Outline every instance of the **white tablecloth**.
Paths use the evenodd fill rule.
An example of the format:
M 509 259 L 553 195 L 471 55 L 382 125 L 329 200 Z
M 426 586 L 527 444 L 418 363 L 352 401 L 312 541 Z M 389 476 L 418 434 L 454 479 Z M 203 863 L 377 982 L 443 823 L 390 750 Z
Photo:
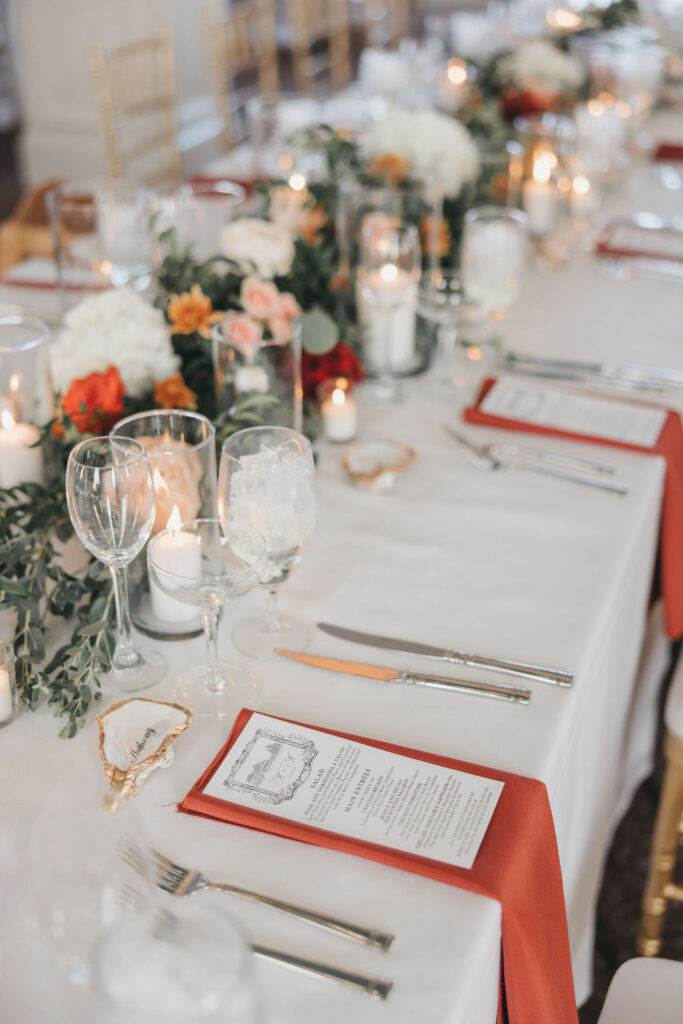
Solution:
M 388 496 L 353 490 L 341 468 L 338 448 L 323 446 L 319 466 L 319 524 L 308 554 L 282 593 L 283 606 L 296 615 L 575 670 L 578 678 L 572 691 L 532 683 L 533 699 L 529 707 L 510 706 L 473 697 L 382 685 L 283 662 L 257 664 L 262 710 L 534 776 L 547 784 L 562 862 L 578 1001 L 589 995 L 595 902 L 615 817 L 647 765 L 652 719 L 638 734 L 638 757 L 629 756 L 634 710 L 643 697 L 638 673 L 654 563 L 664 464 L 659 458 L 611 449 L 609 454 L 629 492 L 622 497 L 531 475 L 484 473 L 472 467 L 450 445 L 442 426 L 458 416 L 454 404 L 435 398 L 429 378 L 414 382 L 408 403 L 393 411 L 363 408 L 361 437 L 387 436 L 413 445 L 419 458 Z M 500 908 L 496 902 L 363 860 L 220 824 L 174 814 L 172 804 L 182 797 L 225 739 L 230 723 L 197 719 L 178 744 L 175 764 L 150 778 L 139 798 L 157 845 L 180 861 L 196 865 L 210 875 L 264 890 L 397 933 L 388 955 L 368 951 L 267 911 L 232 899 L 228 904 L 257 940 L 394 980 L 396 986 L 386 1004 L 304 978 L 270 964 L 257 965 L 271 1022 L 391 1024 L 492 1024 L 495 1018 L 500 942 Z M 558 274 L 530 278 L 508 328 L 512 348 L 683 365 L 677 346 L 680 286 L 638 279 L 628 285 L 606 280 L 588 256 Z M 43 708 L 0 733 L 0 773 L 7 781 L 0 824 L 20 834 L 34 795 L 52 785 L 79 788 L 97 770 L 93 721 L 74 741 L 60 741 L 50 712 Z M 31 984 L 32 960 L 19 957 L 11 938 L 4 948 L 3 1024 L 45 1019 L 51 995 Z M 422 668 L 415 658 L 384 655 L 316 634 L 314 652 Z M 625 202 L 631 209 L 679 204 L 647 175 Z M 174 669 L 201 657 L 201 643 L 165 647 Z M 257 604 L 259 595 L 249 595 L 227 616 L 221 644 L 228 651 L 230 622 Z M 592 446 L 548 440 L 548 446 L 594 456 Z M 662 649 L 654 642 L 652 658 L 661 669 Z M 477 439 L 494 438 L 495 432 L 477 428 Z M 162 684 L 148 695 L 163 697 L 168 689 Z M 66 1007 L 64 995 L 51 1002 Z

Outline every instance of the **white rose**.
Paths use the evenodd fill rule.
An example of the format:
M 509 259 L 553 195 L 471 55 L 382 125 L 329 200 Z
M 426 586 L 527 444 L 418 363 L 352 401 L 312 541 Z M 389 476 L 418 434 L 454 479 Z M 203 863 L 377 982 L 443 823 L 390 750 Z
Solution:
M 579 88 L 584 76 L 582 65 L 574 58 L 564 53 L 547 40 L 532 40 L 522 44 L 515 50 L 501 60 L 501 70 L 504 76 L 509 78 L 517 87 L 543 93 L 571 92 Z
M 179 367 L 179 359 L 174 353 L 163 314 L 129 288 L 107 290 L 86 298 L 66 314 L 63 327 L 50 351 L 50 369 L 55 389 L 64 393 L 74 379 L 81 379 L 93 373 L 104 373 L 110 365 L 116 366 L 127 393 L 138 398 L 152 390 L 155 383 L 175 374 Z
M 475 143 L 466 128 L 455 119 L 434 111 L 413 111 L 394 109 L 366 135 L 365 146 L 371 157 L 391 153 L 409 162 L 411 175 L 424 180 L 434 176 L 448 196 L 457 197 L 465 184 L 476 179 L 479 167 L 478 155 Z
M 287 274 L 291 268 L 295 253 L 294 243 L 287 229 L 280 225 L 254 218 L 241 218 L 224 225 L 220 232 L 220 248 L 223 255 L 239 264 L 245 272 L 256 272 L 261 278 L 268 279 Z

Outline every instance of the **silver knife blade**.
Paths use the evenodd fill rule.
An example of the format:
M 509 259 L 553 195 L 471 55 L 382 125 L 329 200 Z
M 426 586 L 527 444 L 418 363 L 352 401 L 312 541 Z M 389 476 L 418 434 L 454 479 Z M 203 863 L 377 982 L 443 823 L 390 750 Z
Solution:
M 546 668 L 522 662 L 505 659 L 497 659 L 456 650 L 443 649 L 432 645 L 391 638 L 346 628 L 319 621 L 318 628 L 332 636 L 354 642 L 389 650 L 407 653 L 474 667 L 490 669 L 517 676 L 564 687 L 571 687 L 574 681 L 574 674 L 562 670 Z

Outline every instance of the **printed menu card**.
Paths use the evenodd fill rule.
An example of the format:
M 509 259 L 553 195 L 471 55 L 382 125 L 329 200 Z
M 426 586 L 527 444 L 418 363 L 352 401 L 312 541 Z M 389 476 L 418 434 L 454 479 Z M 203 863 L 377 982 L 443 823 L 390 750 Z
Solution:
M 479 410 L 485 414 L 570 433 L 648 448 L 655 445 L 663 429 L 667 416 L 667 410 L 590 396 L 552 387 L 545 383 L 502 377 L 495 382 L 479 405 Z
M 505 783 L 395 753 L 346 738 L 255 713 L 202 789 L 204 795 L 318 829 L 444 862 L 457 867 L 471 869 Z

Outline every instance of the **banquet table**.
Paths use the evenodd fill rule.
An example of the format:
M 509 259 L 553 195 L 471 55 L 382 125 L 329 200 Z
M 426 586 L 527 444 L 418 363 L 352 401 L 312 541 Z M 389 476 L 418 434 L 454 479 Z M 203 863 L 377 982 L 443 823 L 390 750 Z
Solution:
M 281 596 L 284 610 L 298 616 L 575 671 L 577 680 L 570 691 L 531 681 L 532 702 L 524 707 L 463 695 L 376 683 L 281 661 L 252 663 L 260 685 L 260 711 L 535 777 L 546 784 L 555 822 L 564 882 L 578 1004 L 590 994 L 595 910 L 602 869 L 615 824 L 648 767 L 654 732 L 655 688 L 665 668 L 668 648 L 655 609 L 648 622 L 664 470 L 661 458 L 609 448 L 609 458 L 629 492 L 624 497 L 524 473 L 486 473 L 470 465 L 453 447 L 443 428 L 459 421 L 458 399 L 437 398 L 432 378 L 412 380 L 405 404 L 378 410 L 361 396 L 361 439 L 387 437 L 413 446 L 418 458 L 387 495 L 354 489 L 341 466 L 339 446 L 321 444 L 318 465 L 318 523 L 313 542 Z M 255 965 L 269 1021 L 377 1024 L 494 1024 L 500 964 L 501 909 L 495 901 L 369 861 L 237 827 L 177 814 L 174 809 L 229 735 L 230 719 L 195 719 L 178 744 L 173 765 L 152 775 L 135 801 L 159 850 L 208 874 L 397 934 L 388 954 L 367 950 L 256 905 L 225 897 L 224 904 L 258 941 L 395 982 L 386 1003 L 261 962 Z M 592 256 L 582 252 L 560 272 L 532 270 L 505 327 L 508 346 L 523 352 L 639 362 L 683 369 L 680 335 L 681 285 L 638 277 L 627 283 L 606 277 Z M 0 798 L 0 872 L 8 882 L 0 919 L 27 895 L 30 883 L 21 870 L 21 851 L 35 805 L 58 786 L 85 792 L 99 772 L 96 725 L 92 719 L 73 741 L 60 740 L 49 709 L 41 708 L 0 732 L 0 774 L 8 781 Z M 3 959 L 2 1024 L 44 1019 L 86 1021 L 86 1012 L 61 989 L 31 984 L 36 961 L 16 944 Z M 683 192 L 667 192 L 644 161 L 605 202 L 609 212 L 683 213 Z M 352 645 L 317 633 L 310 648 L 313 653 L 432 671 L 435 664 Z M 2 287 L 0 302 L 18 302 L 48 317 L 55 293 Z M 163 646 L 174 671 L 199 660 L 203 648 L 199 640 Z M 225 615 L 220 643 L 227 654 L 231 623 L 257 607 L 262 595 L 251 593 Z M 542 446 L 587 457 L 604 455 L 607 448 L 549 438 Z M 478 442 L 500 439 L 500 431 L 469 426 L 462 430 Z M 668 139 L 678 125 L 667 116 L 654 125 Z M 683 409 L 683 391 L 666 393 L 665 404 Z M 171 691 L 164 681 L 144 695 L 163 699 Z M 491 675 L 470 669 L 457 673 L 485 680 Z

